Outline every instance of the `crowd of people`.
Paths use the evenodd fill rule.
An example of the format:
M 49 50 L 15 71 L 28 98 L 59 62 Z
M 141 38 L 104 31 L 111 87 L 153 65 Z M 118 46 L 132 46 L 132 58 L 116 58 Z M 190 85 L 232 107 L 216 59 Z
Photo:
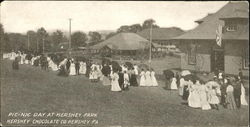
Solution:
M 97 82 L 101 81 L 103 85 L 108 86 L 106 85 L 111 85 L 111 91 L 119 91 L 128 90 L 130 86 L 141 86 L 145 87 L 150 86 L 158 86 L 157 79 L 156 81 L 155 73 L 153 69 L 145 68 L 140 68 L 136 65 L 128 62 L 120 64 L 118 62 L 112 61 L 105 59 L 100 63 L 87 59 L 68 58 L 66 57 L 60 58 L 56 63 L 54 55 L 50 56 L 41 54 L 40 55 L 28 54 L 18 51 L 20 52 L 13 52 L 2 55 L 4 59 L 8 58 L 13 61 L 13 69 L 19 69 L 19 65 L 25 64 L 29 64 L 35 66 L 41 66 L 41 70 L 48 70 L 49 68 L 53 71 L 57 71 L 59 76 L 64 76 L 64 77 L 80 75 L 85 75 L 92 82 Z
M 214 75 L 213 79 L 210 80 L 205 82 L 196 76 L 194 75 L 180 76 L 178 83 L 179 89 L 178 87 L 178 92 L 182 99 L 187 103 L 189 107 L 196 108 L 200 108 L 203 110 L 207 110 L 214 109 L 219 110 L 219 105 L 223 105 L 221 106 L 228 109 L 236 109 L 241 107 L 241 105 L 248 105 L 248 104 L 245 97 L 245 90 L 242 79 L 241 75 L 233 77 L 226 76 L 221 72 L 219 73 Z M 173 77 L 173 81 L 177 79 Z
M 64 57 L 60 57 L 40 55 L 26 54 L 21 52 L 13 53 L 4 54 L 3 59 L 7 58 L 14 61 L 12 65 L 15 70 L 19 69 L 19 65 L 25 64 L 29 64 L 35 66 L 40 66 L 44 70 L 48 70 L 50 67 L 52 71 L 58 71 L 58 76 L 69 76 L 84 75 L 92 82 L 101 82 L 105 86 L 111 86 L 111 91 L 127 91 L 132 86 L 140 86 L 144 87 L 149 86 L 159 86 L 153 69 L 148 67 L 144 68 L 141 68 L 134 64 L 128 62 L 120 64 L 117 62 L 108 60 L 103 58 L 102 63 L 94 62 L 88 59 L 77 59 Z M 166 82 L 168 89 L 173 90 L 177 90 L 182 99 L 187 103 L 189 107 L 196 108 L 201 108 L 202 110 L 206 110 L 215 109 L 219 110 L 219 105 L 221 105 L 225 108 L 232 109 L 236 109 L 241 107 L 241 105 L 248 105 L 245 96 L 245 90 L 242 79 L 243 77 L 241 70 L 239 75 L 235 77 L 230 77 L 226 76 L 222 71 L 214 74 L 214 78 L 210 80 L 205 82 L 205 81 L 192 74 L 180 75 L 177 71 L 175 75 L 172 71 L 166 72 Z

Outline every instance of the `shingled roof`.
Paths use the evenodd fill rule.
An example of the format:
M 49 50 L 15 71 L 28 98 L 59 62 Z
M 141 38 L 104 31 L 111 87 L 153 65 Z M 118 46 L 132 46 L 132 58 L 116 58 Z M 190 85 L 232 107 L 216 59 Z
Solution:
M 116 35 L 98 44 L 91 47 L 89 48 L 92 49 L 100 49 L 104 47 L 105 46 L 107 46 L 112 49 L 121 50 L 135 50 L 142 49 L 148 47 L 149 47 L 150 42 L 144 38 L 134 33 L 120 33 Z
M 224 25 L 224 21 L 219 19 L 221 18 L 228 15 L 233 14 L 234 11 L 237 10 L 247 10 L 248 12 L 248 7 L 249 7 L 248 3 L 243 1 L 244 2 L 230 2 L 228 3 L 218 11 L 215 13 L 204 18 L 205 20 L 195 28 L 185 33 L 184 34 L 174 38 L 175 39 L 215 39 L 216 32 L 215 32 L 219 25 L 225 26 Z
M 167 28 L 153 28 L 152 31 L 152 40 L 169 40 L 173 38 L 174 37 L 176 37 L 181 35 L 185 32 L 181 29 L 176 27 L 171 27 Z M 150 38 L 150 29 L 145 29 L 137 33 L 139 35 L 149 40 Z

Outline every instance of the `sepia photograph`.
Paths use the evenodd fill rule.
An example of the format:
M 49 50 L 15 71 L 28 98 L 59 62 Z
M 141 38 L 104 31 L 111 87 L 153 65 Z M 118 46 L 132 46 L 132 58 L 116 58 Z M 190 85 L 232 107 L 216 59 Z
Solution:
M 0 126 L 7 127 L 65 127 L 98 126 L 102 127 L 165 126 L 220 126 L 249 127 L 249 1 L 11 1 L 7 0 L 1 2 L 0 7 L 0 89 Z

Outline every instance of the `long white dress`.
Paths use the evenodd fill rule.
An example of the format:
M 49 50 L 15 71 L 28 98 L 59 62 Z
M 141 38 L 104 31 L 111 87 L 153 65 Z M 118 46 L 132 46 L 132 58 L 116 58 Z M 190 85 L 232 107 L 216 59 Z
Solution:
M 69 75 L 76 75 L 75 64 L 72 62 L 70 65 L 70 71 Z
M 94 79 L 94 72 L 95 64 L 92 64 L 90 68 L 91 68 L 89 75 L 89 79 L 92 80 L 90 79 Z
M 219 99 L 216 94 L 216 89 L 209 89 L 208 94 L 208 102 L 211 104 L 219 104 Z
M 177 86 L 177 82 L 176 84 L 177 80 L 174 76 L 172 79 L 172 80 L 170 88 L 172 90 L 177 90 L 178 89 Z
M 244 89 L 243 84 L 241 84 L 241 105 L 248 105 L 248 104 L 245 97 L 245 87 Z
M 146 86 L 145 81 L 145 72 L 143 70 L 140 74 L 141 78 L 140 76 L 140 86 Z
M 12 52 L 10 56 L 10 60 L 15 60 L 16 54 L 15 52 Z
M 146 71 L 145 76 L 145 85 L 148 86 L 152 86 L 152 82 L 150 74 L 150 71 Z
M 139 74 L 138 70 L 138 66 L 135 65 L 134 67 L 135 75 L 138 75 Z
M 199 95 L 200 93 L 201 106 L 202 110 L 207 110 L 211 109 L 211 107 L 209 103 L 208 104 L 208 99 L 207 95 L 208 89 L 206 85 L 202 85 L 200 86 L 200 90 Z
M 27 64 L 29 64 L 29 60 L 27 59 L 25 59 L 27 54 L 23 54 L 24 59 L 23 57 L 24 61 L 24 63 Z
M 201 107 L 201 104 L 199 92 L 199 86 L 197 85 L 192 84 L 194 83 L 189 83 L 189 91 L 188 104 L 190 107 L 197 108 Z
M 184 79 L 185 78 L 181 78 L 180 80 L 179 93 L 180 96 L 183 96 L 183 92 L 184 92 L 183 89 L 184 91 L 184 87 L 186 82 Z
M 57 63 L 56 65 L 51 59 L 51 67 L 52 71 L 56 71 L 59 70 L 58 65 L 57 67 Z
M 80 63 L 80 67 L 79 72 L 81 74 L 86 74 L 86 63 L 81 61 Z
M 129 78 L 129 77 L 128 73 L 124 73 L 124 86 L 126 87 L 130 85 Z
M 111 80 L 112 78 L 111 83 L 111 91 L 121 91 L 121 89 L 119 85 L 118 78 L 119 80 L 119 75 L 117 73 L 113 73 L 111 76 Z
M 150 74 L 151 76 L 152 86 L 158 86 L 157 80 L 156 80 L 155 76 L 155 72 L 153 70 Z

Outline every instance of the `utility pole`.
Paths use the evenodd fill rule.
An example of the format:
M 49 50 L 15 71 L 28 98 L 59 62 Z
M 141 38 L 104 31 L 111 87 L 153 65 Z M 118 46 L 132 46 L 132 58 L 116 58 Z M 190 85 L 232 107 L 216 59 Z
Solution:
M 27 33 L 28 42 L 27 47 L 28 45 L 28 51 L 29 49 L 29 34 Z
M 39 46 L 38 43 L 38 38 L 37 36 L 36 45 L 37 43 L 36 47 L 37 53 L 38 51 Z
M 69 18 L 69 50 L 71 50 L 71 20 L 73 19 Z
M 149 58 L 149 67 L 151 67 L 151 61 L 152 51 L 151 53 L 152 49 L 152 24 L 154 23 L 151 23 L 150 30 L 150 45 Z
M 43 55 L 44 53 L 45 46 L 44 43 L 44 36 L 43 38 Z

